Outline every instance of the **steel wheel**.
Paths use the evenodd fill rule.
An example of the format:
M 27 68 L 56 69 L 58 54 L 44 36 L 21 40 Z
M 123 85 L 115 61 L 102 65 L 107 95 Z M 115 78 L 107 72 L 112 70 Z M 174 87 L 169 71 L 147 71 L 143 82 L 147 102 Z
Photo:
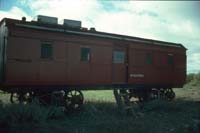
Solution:
M 72 90 L 65 92 L 64 101 L 64 102 L 66 110 L 66 112 L 70 112 L 79 111 L 81 108 L 82 107 L 84 98 L 82 92 L 78 90 Z
M 150 95 L 151 99 L 152 100 L 158 99 L 158 90 L 151 90 L 151 95 L 150 93 L 151 97 Z
M 175 97 L 175 92 L 170 88 L 171 89 L 166 89 L 165 91 L 165 95 L 168 101 L 169 100 L 173 100 Z
M 11 103 L 24 103 L 25 104 L 31 102 L 32 97 L 31 93 L 23 93 L 25 94 L 21 93 L 20 94 L 18 93 L 11 93 L 10 100 Z
M 19 103 L 20 99 L 19 97 L 20 97 L 18 93 L 11 93 L 10 98 L 10 102 L 13 103 Z

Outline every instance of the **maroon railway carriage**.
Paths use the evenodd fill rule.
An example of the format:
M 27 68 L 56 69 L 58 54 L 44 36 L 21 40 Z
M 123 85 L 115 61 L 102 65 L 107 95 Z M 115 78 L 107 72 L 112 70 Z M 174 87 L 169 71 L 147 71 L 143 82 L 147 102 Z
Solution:
M 186 48 L 180 44 L 155 40 L 141 38 L 101 32 L 97 31 L 93 28 L 89 29 L 81 27 L 81 21 L 64 20 L 63 24 L 57 24 L 57 18 L 44 16 L 39 15 L 35 21 L 26 21 L 26 19 L 19 20 L 4 18 L 0 23 L 0 89 L 11 94 L 11 101 L 13 101 L 14 94 L 17 95 L 18 100 L 23 100 L 28 93 L 28 98 L 29 97 L 47 94 L 51 94 L 62 90 L 67 94 L 72 92 L 74 90 L 82 97 L 80 90 L 89 89 L 95 90 L 106 89 L 121 88 L 121 90 L 129 90 L 130 95 L 138 96 L 144 99 L 147 94 L 153 93 L 153 90 L 163 90 L 168 92 L 172 92 L 171 88 L 178 87 L 182 87 L 185 82 L 186 74 Z

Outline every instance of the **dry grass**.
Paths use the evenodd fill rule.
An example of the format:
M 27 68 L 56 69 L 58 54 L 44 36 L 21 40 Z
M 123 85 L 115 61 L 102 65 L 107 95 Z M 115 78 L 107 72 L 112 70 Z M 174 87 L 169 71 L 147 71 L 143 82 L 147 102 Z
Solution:
M 112 91 L 84 91 L 85 99 L 85 104 L 83 110 L 79 113 L 68 115 L 63 116 L 61 112 L 58 111 L 56 115 L 61 117 L 49 117 L 46 112 L 52 112 L 53 108 L 35 107 L 31 107 L 31 105 L 26 106 L 8 105 L 4 106 L 7 111 L 1 112 L 0 121 L 6 113 L 12 116 L 7 120 L 9 121 L 13 120 L 13 114 L 21 115 L 25 117 L 29 117 L 32 111 L 33 119 L 23 122 L 17 121 L 19 118 L 11 122 L 13 123 L 7 127 L 9 128 L 1 128 L 0 132 L 17 132 L 21 133 L 26 132 L 39 132 L 45 133 L 58 132 L 83 133 L 108 133 L 112 132 L 121 133 L 133 133 L 131 132 L 141 133 L 199 133 L 200 119 L 200 92 L 199 85 L 195 85 L 191 84 L 187 84 L 184 88 L 175 90 L 177 96 L 176 100 L 170 102 L 164 101 L 160 101 L 156 100 L 145 104 L 143 110 L 135 106 L 135 110 L 136 116 L 128 116 L 120 114 L 115 103 L 113 93 Z M 8 101 L 8 96 L 4 95 L 0 96 L 6 101 Z M 1 105 L 1 111 L 3 110 Z

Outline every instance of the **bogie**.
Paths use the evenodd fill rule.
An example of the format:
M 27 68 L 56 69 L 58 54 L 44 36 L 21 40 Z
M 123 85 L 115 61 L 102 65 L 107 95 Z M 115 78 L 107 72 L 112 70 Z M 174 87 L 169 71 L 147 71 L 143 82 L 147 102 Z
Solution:
M 140 89 L 136 90 L 130 89 L 129 92 L 129 98 L 131 99 L 133 97 L 138 98 L 139 101 L 142 102 L 153 100 L 157 99 L 172 100 L 175 98 L 175 92 L 171 89 L 173 88 L 164 88 L 166 89 L 160 88 L 157 89 L 155 88 L 151 89 L 147 89 L 139 90 Z
M 63 107 L 65 112 L 76 112 L 81 110 L 83 103 L 84 99 L 83 94 L 80 90 L 70 90 L 66 91 L 60 90 L 62 91 L 44 92 L 12 92 L 10 96 L 10 102 L 13 103 L 17 104 L 19 103 L 23 104 L 27 104 L 33 101 L 36 99 L 38 100 L 40 105 L 48 106 L 49 105 L 57 106 L 61 106 Z

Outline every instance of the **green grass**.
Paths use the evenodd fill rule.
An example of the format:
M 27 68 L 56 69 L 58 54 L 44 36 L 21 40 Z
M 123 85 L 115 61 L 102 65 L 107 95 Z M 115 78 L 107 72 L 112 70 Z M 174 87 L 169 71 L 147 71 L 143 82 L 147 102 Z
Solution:
M 113 102 L 96 102 L 88 101 L 85 106 L 83 110 L 78 114 L 73 114 L 65 116 L 63 119 L 52 119 L 46 120 L 42 119 L 42 120 L 38 122 L 14 124 L 9 131 L 14 132 L 18 132 L 22 133 L 29 132 L 46 132 L 50 133 L 57 132 L 83 133 L 101 133 L 103 132 L 108 133 L 112 132 L 121 133 L 125 132 L 147 133 L 145 132 L 152 133 L 191 133 L 198 133 L 199 115 L 199 109 L 197 108 L 198 104 L 194 102 L 177 100 L 173 102 L 160 101 L 156 101 L 150 102 L 145 105 L 144 109 L 137 112 L 137 117 L 131 116 L 121 115 L 117 112 L 117 108 Z
M 10 103 L 10 94 L 4 93 L 1 91 L 0 92 L 0 100 L 4 102 L 5 103 Z
M 20 106 L 8 104 L 9 99 L 8 95 L 1 95 L 1 99 L 7 102 L 2 103 L 0 107 L 0 124 L 2 119 L 8 122 L 6 128 L 6 125 L 0 126 L 0 132 L 5 132 L 26 133 L 24 132 L 39 133 L 37 132 L 46 133 L 61 132 L 65 133 L 69 132 L 70 133 L 108 133 L 112 132 L 117 133 L 162 133 L 199 133 L 200 119 L 200 94 L 199 87 L 197 86 L 188 85 L 183 88 L 179 89 L 175 89 L 177 97 L 174 101 L 165 101 L 157 100 L 149 102 L 144 104 L 144 108 L 142 109 L 135 105 L 135 115 L 123 115 L 119 112 L 114 99 L 113 92 L 108 90 L 109 91 L 83 91 L 85 99 L 84 107 L 80 113 L 77 113 L 65 115 L 62 114 L 61 110 L 51 107 L 41 107 L 37 105 L 24 105 Z M 28 120 L 25 118 L 29 118 Z
M 107 102 L 105 101 L 110 102 L 115 102 L 115 97 L 114 99 L 113 91 L 111 90 L 101 90 L 99 91 L 83 91 L 84 96 L 86 101 L 102 101 Z

